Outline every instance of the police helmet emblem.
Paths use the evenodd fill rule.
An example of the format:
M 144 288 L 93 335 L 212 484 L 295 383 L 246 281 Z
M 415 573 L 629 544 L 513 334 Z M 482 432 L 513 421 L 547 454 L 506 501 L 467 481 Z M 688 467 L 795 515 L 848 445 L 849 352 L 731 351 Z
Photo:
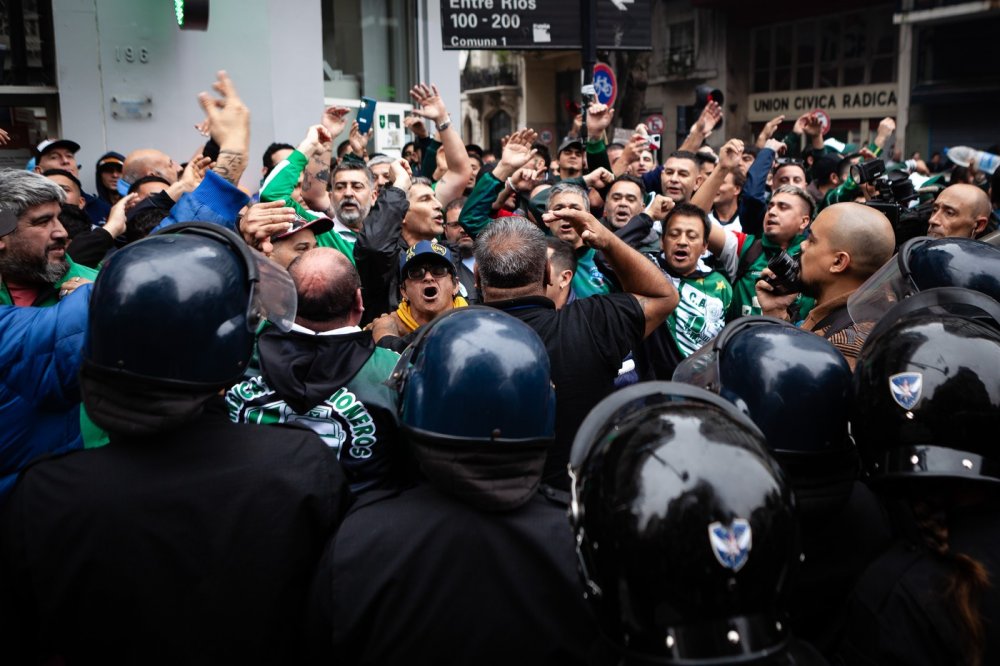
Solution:
M 715 557 L 722 566 L 737 572 L 747 563 L 752 545 L 752 531 L 749 523 L 746 519 L 736 518 L 727 526 L 719 522 L 713 522 L 708 527 L 709 540 Z
M 889 383 L 892 397 L 894 401 L 904 409 L 911 410 L 917 403 L 921 397 L 922 387 L 922 373 L 913 372 L 911 373 L 899 373 L 889 377 Z

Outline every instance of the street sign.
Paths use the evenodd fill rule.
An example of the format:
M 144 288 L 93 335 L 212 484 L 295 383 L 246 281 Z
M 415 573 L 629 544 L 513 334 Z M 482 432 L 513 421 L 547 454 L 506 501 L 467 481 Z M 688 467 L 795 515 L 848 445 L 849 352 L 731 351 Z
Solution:
M 664 118 L 662 114 L 651 114 L 646 118 L 644 123 L 650 133 L 661 133 L 664 131 L 665 123 Z
M 574 3 L 563 0 L 441 0 L 443 50 L 565 50 L 582 48 L 580 10 Z M 652 0 L 597 0 L 597 48 L 604 50 L 651 50 Z
M 594 68 L 593 77 L 593 85 L 596 93 L 597 101 L 608 106 L 613 106 L 618 92 L 616 77 L 611 67 L 604 63 L 597 63 Z
M 820 121 L 821 129 L 821 135 L 828 133 L 831 125 L 831 120 L 829 115 L 822 109 L 814 109 L 811 113 Z

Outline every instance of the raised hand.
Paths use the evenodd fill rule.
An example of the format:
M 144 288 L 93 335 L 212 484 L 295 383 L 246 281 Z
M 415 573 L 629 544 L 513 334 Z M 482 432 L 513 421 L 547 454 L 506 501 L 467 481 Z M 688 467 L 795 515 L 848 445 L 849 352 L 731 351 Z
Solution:
M 424 138 L 428 136 L 428 131 L 425 125 L 419 116 L 406 116 L 403 121 L 404 126 L 417 138 Z
M 661 195 L 656 195 L 654 199 L 646 209 L 647 214 L 655 220 L 665 221 L 667 214 L 674 208 L 675 203 L 672 198 Z
M 575 230 L 587 245 L 599 250 L 605 249 L 614 237 L 612 233 L 606 228 L 592 215 L 585 211 L 567 208 L 556 211 L 550 211 L 544 214 L 543 218 L 546 222 L 558 219 L 569 221 Z
M 412 114 L 429 119 L 439 124 L 449 115 L 436 85 L 428 85 L 421 83 L 414 86 L 409 93 L 419 107 L 412 109 Z
M 365 133 L 361 133 L 358 122 L 354 120 L 349 136 L 349 143 L 351 152 L 355 155 L 362 158 L 366 157 L 367 153 L 367 145 L 370 139 L 372 129 Z
M 614 174 L 610 171 L 603 167 L 599 167 L 584 176 L 584 181 L 588 187 L 602 187 L 611 185 L 614 182 L 615 178 Z
M 112 206 L 107 218 L 103 227 L 113 238 L 117 238 L 126 231 L 126 219 L 128 211 L 134 206 L 135 201 L 139 195 L 135 192 L 122 198 Z
M 713 100 L 707 103 L 695 124 L 695 128 L 701 134 L 703 138 L 707 138 L 722 119 L 722 110 L 718 103 Z
M 249 207 L 246 212 L 240 220 L 239 228 L 242 235 L 247 244 L 261 251 L 265 256 L 269 256 L 273 250 L 270 239 L 273 235 L 287 231 L 296 217 L 295 209 L 286 206 L 284 200 L 278 200 L 255 204 Z
M 522 128 L 510 135 L 502 151 L 500 160 L 494 169 L 494 176 L 500 180 L 504 180 L 533 159 L 537 151 L 531 147 L 538 135 L 535 131 L 529 128 Z
M 308 130 L 306 136 L 298 147 L 299 151 L 308 157 L 325 149 L 329 148 L 332 142 L 333 136 L 325 125 L 313 125 Z
M 756 141 L 756 146 L 759 148 L 764 148 L 767 141 L 772 138 L 780 123 L 784 121 L 785 117 L 784 115 L 780 115 L 767 122 L 758 135 Z
M 325 109 L 321 120 L 321 124 L 329 134 L 331 138 L 339 136 L 346 125 L 346 117 L 350 112 L 349 108 L 341 106 L 332 106 Z
M 731 171 L 739 170 L 742 160 L 742 156 L 744 149 L 744 142 L 738 139 L 731 139 L 720 149 L 719 166 L 724 169 Z
M 590 104 L 588 108 L 586 120 L 588 139 L 599 139 L 612 121 L 614 116 L 614 109 L 604 104 L 595 101 Z
M 231 80 L 225 71 L 218 71 L 217 79 L 212 88 L 220 97 L 214 97 L 204 92 L 199 94 L 198 99 L 209 123 L 208 127 L 211 137 L 220 147 L 219 155 L 213 170 L 219 175 L 234 185 L 238 184 L 247 164 L 250 136 L 250 115 L 248 109 L 239 96 Z
M 400 158 L 395 160 L 389 165 L 390 173 L 390 177 L 393 182 L 393 186 L 407 192 L 410 188 L 412 184 L 412 169 L 407 159 Z

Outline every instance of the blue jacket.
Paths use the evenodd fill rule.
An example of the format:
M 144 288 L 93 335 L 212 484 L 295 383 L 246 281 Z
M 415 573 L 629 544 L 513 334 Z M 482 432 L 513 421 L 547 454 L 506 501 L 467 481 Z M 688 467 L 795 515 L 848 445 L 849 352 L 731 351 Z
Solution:
M 238 233 L 237 219 L 239 212 L 250 200 L 248 195 L 212 171 L 208 171 L 200 184 L 193 192 L 185 193 L 171 209 L 170 213 L 152 232 L 157 232 L 172 224 L 195 221 L 216 223 Z
M 84 340 L 88 318 L 88 306 L 92 285 L 86 284 L 52 307 L 0 306 L 0 502 L 5 499 L 22 468 L 39 455 L 58 453 L 82 447 L 80 428 L 80 397 L 78 375 L 82 360 Z

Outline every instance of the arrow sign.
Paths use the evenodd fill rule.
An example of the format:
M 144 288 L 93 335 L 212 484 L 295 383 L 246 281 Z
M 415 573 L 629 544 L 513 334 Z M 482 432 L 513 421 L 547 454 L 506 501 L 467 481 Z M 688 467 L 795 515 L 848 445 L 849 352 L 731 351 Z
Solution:
M 627 11 L 626 5 L 635 3 L 635 0 L 611 0 L 612 4 L 616 7 L 621 11 Z

